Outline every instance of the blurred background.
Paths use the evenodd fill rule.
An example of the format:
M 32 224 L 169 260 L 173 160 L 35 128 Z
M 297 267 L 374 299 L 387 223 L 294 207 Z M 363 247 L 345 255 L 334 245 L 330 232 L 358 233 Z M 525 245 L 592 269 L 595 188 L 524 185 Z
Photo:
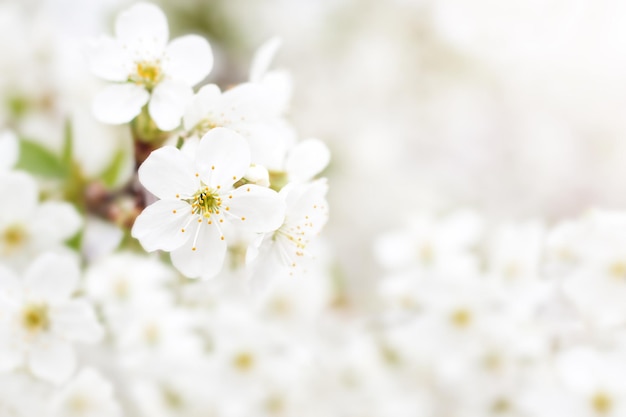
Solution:
M 333 161 L 326 174 L 330 177 L 331 220 L 324 234 L 336 249 L 339 270 L 355 285 L 361 286 L 379 273 L 370 255 L 372 238 L 390 228 L 401 226 L 408 214 L 417 210 L 438 212 L 469 206 L 495 219 L 543 218 L 549 221 L 578 214 L 591 207 L 623 208 L 626 202 L 624 161 L 626 124 L 626 5 L 616 0 L 515 0 L 504 2 L 493 0 L 263 0 L 160 0 L 170 22 L 172 37 L 188 33 L 207 35 L 216 53 L 216 67 L 208 80 L 224 86 L 245 80 L 253 50 L 272 36 L 281 36 L 284 42 L 275 65 L 291 70 L 295 86 L 290 117 L 303 137 L 319 137 L 332 149 Z M 115 13 L 132 2 L 107 0 L 93 1 L 61 0 L 4 2 L 2 6 L 2 117 L 8 124 L 20 123 L 31 137 L 55 124 L 53 114 L 72 104 L 59 102 L 53 94 L 61 90 L 82 94 L 80 57 L 74 57 L 71 69 L 51 71 L 58 56 L 74 55 L 83 38 L 110 32 Z M 32 59 L 26 69 L 21 62 Z

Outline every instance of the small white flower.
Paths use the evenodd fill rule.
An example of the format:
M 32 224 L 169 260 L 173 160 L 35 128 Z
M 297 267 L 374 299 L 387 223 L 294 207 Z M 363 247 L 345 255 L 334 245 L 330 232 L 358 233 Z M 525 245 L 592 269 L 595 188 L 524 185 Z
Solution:
M 221 270 L 227 247 L 223 230 L 227 224 L 256 233 L 263 233 L 275 230 L 283 223 L 286 207 L 276 192 L 267 188 L 251 184 L 235 188 L 235 183 L 241 179 L 250 165 L 250 152 L 244 138 L 232 131 L 222 128 L 211 129 L 201 140 L 194 160 L 175 147 L 163 147 L 153 152 L 139 169 L 139 179 L 146 189 L 161 199 L 145 209 L 138 217 L 132 229 L 132 235 L 140 241 L 146 251 L 162 250 L 172 252 L 172 261 L 175 267 L 188 277 L 213 277 Z
M 89 54 L 89 62 L 92 72 L 101 78 L 118 83 L 105 88 L 95 99 L 93 109 L 97 118 L 105 123 L 118 124 L 129 122 L 140 113 L 143 106 L 147 103 L 150 115 L 160 130 L 172 130 L 178 126 L 186 105 L 193 93 L 192 87 L 204 79 L 212 69 L 213 59 L 211 48 L 205 39 L 196 35 L 188 35 L 175 39 L 168 44 L 169 32 L 166 18 L 160 8 L 148 3 L 138 3 L 122 13 L 117 17 L 115 25 L 115 38 L 104 36 L 93 44 Z
M 300 184 L 289 184 L 280 191 L 279 195 L 284 199 L 286 207 L 285 219 L 282 225 L 274 232 L 266 236 L 261 243 L 257 251 L 250 251 L 249 258 L 253 272 L 252 278 L 254 285 L 260 289 L 264 287 L 270 278 L 275 276 L 283 269 L 295 268 L 298 264 L 299 259 L 307 255 L 306 249 L 312 238 L 316 237 L 328 220 L 328 210 L 326 198 L 328 188 L 325 178 L 310 183 Z
M 88 368 L 83 370 L 52 399 L 52 415 L 55 417 L 116 417 L 122 415 L 120 407 L 114 396 L 112 384 L 101 376 L 95 369 Z
M 460 210 L 440 219 L 435 218 L 431 215 L 423 213 L 411 218 L 407 228 L 383 235 L 375 244 L 375 255 L 382 266 L 390 269 L 417 268 L 425 272 L 467 273 L 477 270 L 477 260 L 471 249 L 477 242 L 482 232 L 483 225 L 482 220 L 476 213 L 468 210 Z
M 166 291 L 166 284 L 174 283 L 177 275 L 175 270 L 163 264 L 159 260 L 127 252 L 113 254 L 91 264 L 85 273 L 85 290 L 91 300 L 100 306 L 107 323 L 114 332 L 129 323 L 129 316 L 137 310 L 146 309 L 146 300 L 153 302 L 157 300 L 170 300 L 171 294 Z
M 556 357 L 554 367 L 557 378 L 550 384 L 550 378 L 543 377 L 530 387 L 533 393 L 528 402 L 528 415 L 543 417 L 558 415 L 565 415 L 575 417 L 623 416 L 626 412 L 626 395 L 624 374 L 626 370 L 626 364 L 623 353 L 610 351 L 601 351 L 584 347 L 577 347 L 559 353 Z
M 77 233 L 82 223 L 81 217 L 73 206 L 65 202 L 59 202 L 49 201 L 38 204 L 38 188 L 34 179 L 26 173 L 20 172 L 9 172 L 0 175 L 0 195 L 11 197 L 0 200 L 0 259 L 5 263 L 18 267 L 23 267 L 36 255 L 44 251 L 55 250 L 62 246 L 63 242 Z
M 102 330 L 91 306 L 86 301 L 71 298 L 77 288 L 80 270 L 74 257 L 46 254 L 35 260 L 25 273 L 22 280 L 7 268 L 0 268 L 0 365 L 0 371 L 15 369 L 25 364 L 35 376 L 57 384 L 66 380 L 74 370 L 75 364 L 74 350 L 71 342 L 95 343 L 102 337 Z

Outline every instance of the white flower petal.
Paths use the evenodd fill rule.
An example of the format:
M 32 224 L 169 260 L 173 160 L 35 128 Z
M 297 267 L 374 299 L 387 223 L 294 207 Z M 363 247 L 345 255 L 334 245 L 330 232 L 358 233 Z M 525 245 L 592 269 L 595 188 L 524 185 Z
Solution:
M 170 77 L 175 80 L 184 82 L 191 87 L 203 80 L 210 72 L 213 66 L 213 55 L 209 43 L 203 38 L 197 35 L 187 35 L 173 40 L 167 47 L 165 53 L 164 72 Z
M 259 82 L 267 72 L 277 52 L 282 44 L 282 39 L 278 37 L 273 37 L 260 46 L 255 53 L 251 67 L 249 76 L 251 82 Z
M 227 245 L 218 229 L 215 225 L 209 225 L 205 223 L 199 224 L 194 221 L 194 227 L 190 228 L 190 234 L 194 234 L 194 238 L 188 240 L 186 244 L 171 253 L 172 264 L 183 274 L 188 277 L 193 278 L 201 277 L 205 279 L 211 278 L 218 274 L 222 268 L 226 252 Z M 195 240 L 195 234 L 199 226 L 200 229 Z M 196 247 L 195 251 L 191 248 Z
M 133 119 L 140 113 L 143 106 L 148 102 L 150 95 L 142 86 L 129 83 L 106 86 L 103 90 L 98 93 L 94 99 L 92 109 L 94 115 L 100 122 L 111 124 L 121 124 L 129 122 Z
M 309 180 L 322 171 L 328 164 L 330 160 L 330 152 L 327 146 L 319 140 L 315 139 L 308 139 L 303 141 L 294 147 L 289 154 L 286 164 L 286 171 L 288 172 L 290 180 L 295 181 L 305 181 Z
M 188 222 L 190 217 L 190 206 L 186 202 L 178 200 L 160 200 L 145 208 L 141 214 L 136 219 L 131 232 L 133 237 L 139 240 L 145 250 L 149 252 L 160 250 L 171 251 L 181 247 L 190 236 L 189 231 L 181 232 Z
M 14 133 L 9 131 L 5 131 L 0 133 L 0 172 L 8 170 L 14 166 L 17 162 L 19 155 L 19 143 L 17 138 Z
M 201 138 L 196 159 L 196 165 L 200 170 L 200 176 L 204 182 L 214 189 L 218 186 L 225 187 L 232 185 L 244 175 L 250 164 L 250 150 L 245 138 L 230 129 L 222 128 L 216 128 L 211 130 Z
M 94 311 L 90 304 L 83 300 L 73 300 L 54 307 L 50 313 L 54 333 L 58 334 L 71 341 L 87 343 L 94 343 L 100 340 L 103 335 L 103 330 L 98 321 Z
M 21 297 L 22 287 L 20 280 L 14 272 L 8 268 L 0 264 L 0 298 L 3 296 L 14 299 L 15 298 Z
M 62 242 L 75 235 L 79 230 L 83 222 L 81 217 L 77 210 L 70 203 L 49 201 L 41 204 L 35 211 L 32 222 L 32 229 L 36 231 L 37 235 L 39 241 L 47 243 L 57 243 Z
M 28 174 L 21 172 L 8 172 L 0 175 L 0 195 L 5 196 L 10 196 L 10 198 L 3 198 L 0 202 L 0 224 L 5 224 L 9 222 L 19 221 L 29 219 L 38 202 L 38 189 L 36 181 Z
M 73 257 L 48 253 L 37 258 L 26 271 L 24 278 L 24 284 L 28 299 L 35 301 L 58 302 L 68 299 L 76 289 L 79 281 L 80 273 L 79 267 L 77 262 Z
M 23 364 L 24 356 L 22 351 L 14 346 L 14 344 L 9 335 L 4 335 L 0 334 L 0 368 L 0 372 L 5 372 L 13 370 L 19 367 Z M 0 333 L 3 331 L 0 329 Z
M 163 51 L 169 38 L 169 31 L 166 17 L 160 8 L 150 3 L 138 3 L 118 15 L 115 24 L 115 33 L 118 40 L 134 54 L 143 59 L 156 59 Z
M 240 218 L 245 217 L 243 221 L 237 220 L 233 220 L 238 227 L 242 227 L 249 231 L 261 233 L 273 231 L 279 228 L 283 224 L 285 217 L 285 204 L 281 197 L 273 190 L 263 187 L 250 184 L 242 186 L 232 192 L 233 198 L 228 201 L 230 213 Z
M 284 195 L 287 208 L 286 221 L 289 225 L 300 225 L 304 232 L 309 235 L 315 235 L 319 233 L 328 220 L 328 213 L 326 197 L 328 186 L 325 179 L 321 179 L 313 182 L 301 184 L 291 183 L 281 190 L 280 195 Z
M 275 116 L 279 116 L 283 114 L 288 110 L 293 92 L 293 82 L 291 74 L 289 72 L 282 70 L 275 70 L 266 74 L 262 80 L 258 85 L 264 90 L 265 111 Z
M 589 348 L 579 347 L 564 352 L 559 355 L 556 360 L 556 368 L 559 375 L 567 385 L 576 391 L 581 393 L 590 392 L 602 382 L 599 376 L 601 373 L 601 360 L 595 352 Z
M 175 199 L 177 194 L 189 197 L 198 189 L 200 185 L 193 169 L 193 163 L 184 153 L 172 146 L 165 146 L 152 152 L 140 167 L 138 171 L 139 180 L 146 189 L 160 199 Z
M 149 113 L 159 129 L 166 131 L 172 130 L 179 126 L 186 107 L 193 95 L 193 91 L 191 87 L 185 84 L 171 80 L 167 80 L 158 84 L 152 93 L 152 96 L 149 103 Z
M 132 59 L 127 50 L 123 48 L 116 40 L 108 36 L 103 36 L 89 43 L 86 54 L 89 67 L 93 74 L 105 80 L 122 82 L 127 80 L 132 68 Z
M 62 383 L 70 377 L 76 366 L 76 358 L 72 346 L 67 342 L 51 337 L 41 339 L 41 341 L 31 350 L 28 360 L 30 369 L 34 375 L 40 378 L 56 384 Z
M 186 130 L 191 130 L 213 110 L 217 108 L 219 102 L 221 97 L 221 92 L 219 87 L 214 84 L 209 84 L 204 86 L 194 95 L 186 109 L 183 119 L 183 125 Z

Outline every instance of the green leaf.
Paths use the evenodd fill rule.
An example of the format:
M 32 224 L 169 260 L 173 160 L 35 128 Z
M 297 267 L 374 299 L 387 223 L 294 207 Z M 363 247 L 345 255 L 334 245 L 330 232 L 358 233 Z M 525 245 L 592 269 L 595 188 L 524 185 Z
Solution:
M 79 252 L 82 246 L 83 236 L 84 234 L 82 230 L 80 232 L 76 233 L 76 235 L 69 239 L 66 243 L 67 246 Z
M 111 187 L 115 185 L 119 178 L 120 173 L 123 166 L 125 154 L 121 149 L 115 155 L 109 166 L 107 168 L 102 174 L 101 178 L 106 186 Z
M 34 142 L 24 140 L 20 140 L 20 156 L 15 168 L 24 170 L 38 176 L 58 178 L 64 178 L 68 175 L 70 166 L 65 164 L 53 153 L 44 147 Z

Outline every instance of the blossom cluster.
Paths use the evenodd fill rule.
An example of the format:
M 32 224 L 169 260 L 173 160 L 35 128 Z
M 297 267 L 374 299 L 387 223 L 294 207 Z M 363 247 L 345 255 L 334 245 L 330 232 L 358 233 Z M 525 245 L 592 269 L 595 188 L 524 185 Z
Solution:
M 539 13 L 518 0 L 514 10 L 493 0 L 417 0 L 317 2 L 218 0 L 210 2 L 159 1 L 185 26 L 211 35 L 211 43 L 197 33 L 170 38 L 168 19 L 157 5 L 139 2 L 114 16 L 112 32 L 71 14 L 101 2 L 77 2 L 63 11 L 69 30 L 89 29 L 78 43 L 57 34 L 36 2 L 0 2 L 0 298 L 0 417 L 503 417 L 621 417 L 626 415 L 626 249 L 626 213 L 596 210 L 570 220 L 497 222 L 492 218 L 539 212 L 552 220 L 594 203 L 619 202 L 623 120 L 621 102 L 620 19 L 604 22 L 623 7 L 601 1 L 586 15 L 584 1 L 571 10 L 560 0 L 547 0 L 541 25 L 534 24 Z M 256 51 L 250 65 L 226 61 L 225 20 L 237 17 L 240 31 L 261 39 L 274 29 L 290 29 L 291 61 L 306 82 L 300 117 L 290 112 L 292 83 L 289 73 L 273 67 L 281 39 L 271 38 Z M 328 221 L 326 169 L 330 161 L 329 149 L 318 139 L 299 140 L 291 119 L 338 139 L 333 144 L 333 213 L 331 237 L 317 236 Z M 469 200 L 489 214 L 452 209 Z M 553 32 L 564 32 L 558 44 L 543 41 Z M 199 29 L 205 19 L 219 21 L 219 27 Z M 171 13 L 172 33 L 180 31 Z M 406 212 L 415 215 L 400 225 Z
M 44 106 L 16 84 L 14 108 L 8 110 L 0 136 L 0 189 L 5 197 L 0 202 L 0 416 L 30 417 L 35 415 L 68 416 L 171 415 L 177 408 L 192 407 L 203 416 L 210 411 L 202 403 L 186 404 L 189 394 L 205 402 L 218 395 L 202 381 L 231 363 L 229 356 L 240 341 L 229 342 L 231 330 L 211 334 L 215 327 L 227 329 L 234 318 L 201 309 L 191 295 L 205 285 L 216 289 L 215 298 L 232 286 L 250 303 L 270 290 L 272 281 L 303 278 L 316 263 L 310 245 L 328 220 L 327 181 L 319 176 L 331 158 L 325 143 L 315 139 L 299 140 L 287 117 L 292 83 L 288 72 L 270 68 L 281 42 L 277 37 L 262 45 L 253 59 L 248 80 L 224 90 L 207 80 L 213 65 L 213 53 L 207 39 L 194 34 L 169 41 L 168 21 L 159 6 L 138 2 L 116 16 L 113 36 L 105 35 L 77 44 L 58 43 L 81 57 L 92 75 L 76 77 L 69 88 L 62 80 L 48 79 L 54 91 Z M 24 17 L 19 6 L 8 4 L 1 11 L 18 20 Z M 35 119 L 54 120 L 47 128 L 31 130 Z M 251 341 L 254 324 L 247 324 L 240 336 Z M 34 52 L 24 60 L 35 68 L 40 55 Z M 64 64 L 77 65 L 63 54 L 50 55 Z M 242 352 L 239 368 L 255 359 Z M 49 61 L 41 73 L 53 73 Z M 205 307 L 212 301 L 206 292 Z
M 537 220 L 513 223 L 490 224 L 474 212 L 458 211 L 439 217 L 422 214 L 414 217 L 404 229 L 381 236 L 376 245 L 377 258 L 388 271 L 378 288 L 378 298 L 383 315 L 376 331 L 380 346 L 406 386 L 425 394 L 426 400 L 414 403 L 426 408 L 421 415 L 497 416 L 538 417 L 560 415 L 587 417 L 620 416 L 626 412 L 624 374 L 626 363 L 624 340 L 626 277 L 624 242 L 626 234 L 626 214 L 622 212 L 594 210 L 578 219 L 560 222 L 550 227 Z

